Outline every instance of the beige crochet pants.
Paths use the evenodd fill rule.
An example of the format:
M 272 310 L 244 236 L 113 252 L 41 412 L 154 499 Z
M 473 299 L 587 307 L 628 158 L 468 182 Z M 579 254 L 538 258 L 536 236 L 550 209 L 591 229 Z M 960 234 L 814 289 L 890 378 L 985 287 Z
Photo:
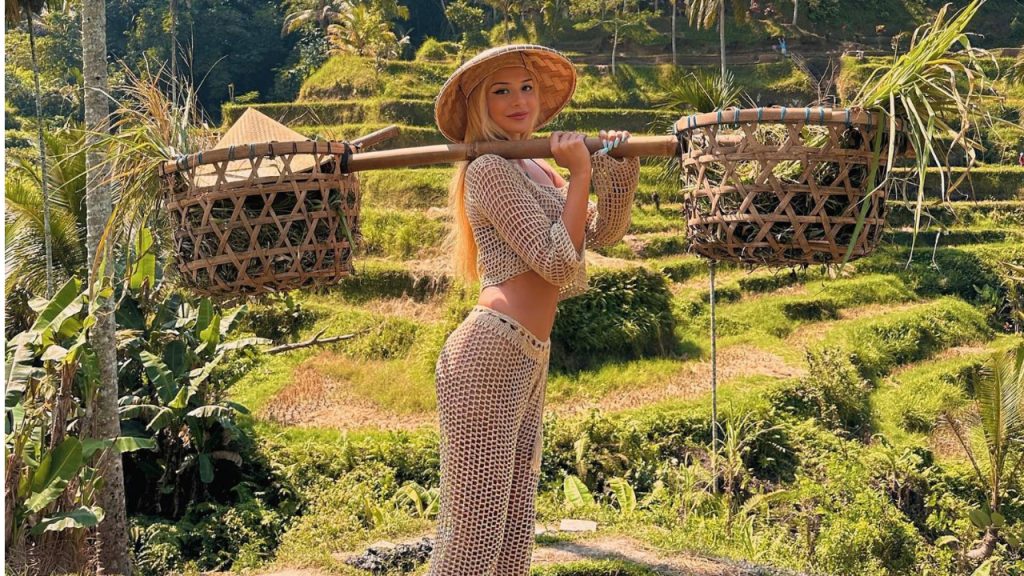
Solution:
M 438 527 L 428 575 L 433 576 L 511 576 L 528 575 L 534 539 L 535 503 L 539 479 L 542 447 L 542 415 L 551 340 L 541 342 L 511 317 L 478 305 L 446 341 L 436 367 L 437 392 L 440 423 L 441 488 Z

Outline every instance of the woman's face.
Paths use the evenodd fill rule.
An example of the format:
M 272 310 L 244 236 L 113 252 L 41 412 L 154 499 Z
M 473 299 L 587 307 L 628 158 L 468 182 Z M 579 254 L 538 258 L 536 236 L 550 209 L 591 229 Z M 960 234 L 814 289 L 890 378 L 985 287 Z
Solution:
M 488 113 L 492 121 L 513 137 L 526 138 L 533 132 L 539 114 L 539 101 L 535 89 L 536 83 L 527 69 L 523 67 L 501 68 L 485 80 L 484 87 L 487 91 L 486 98 Z

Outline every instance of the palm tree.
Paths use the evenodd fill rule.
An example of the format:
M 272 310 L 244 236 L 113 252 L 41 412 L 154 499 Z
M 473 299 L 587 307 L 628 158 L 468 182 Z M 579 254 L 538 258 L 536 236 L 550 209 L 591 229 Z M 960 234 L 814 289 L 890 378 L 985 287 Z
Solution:
M 112 209 L 111 186 L 98 144 L 109 129 L 108 85 L 105 0 L 82 0 L 82 35 L 86 138 L 87 253 L 90 266 L 90 294 L 95 294 L 95 287 L 100 284 L 99 270 L 109 270 L 113 266 L 99 267 L 101 261 L 111 264 L 110 242 L 105 242 L 101 250 L 100 242 Z M 89 338 L 98 357 L 99 381 L 95 397 L 87 403 L 84 424 L 85 437 L 99 439 L 114 439 L 120 435 L 115 327 L 112 302 L 104 298 L 96 312 L 97 322 L 89 331 Z M 99 544 L 99 573 L 131 575 L 122 459 L 119 452 L 107 448 L 99 453 L 97 466 L 105 479 L 96 496 L 97 504 L 104 510 L 104 518 L 97 528 Z
M 400 55 L 402 47 L 409 43 L 409 36 L 403 36 L 400 40 L 391 29 L 391 25 L 383 11 L 378 8 L 357 5 L 340 17 L 339 23 L 330 25 L 328 29 L 328 39 L 336 51 L 374 57 L 379 71 L 383 60 L 394 58 Z
M 7 258 L 6 290 L 9 294 L 17 288 L 26 289 L 29 293 L 40 294 L 44 288 L 46 262 L 43 239 L 48 236 L 57 258 L 52 273 L 56 282 L 61 285 L 74 275 L 83 277 L 86 261 L 85 154 L 83 148 L 83 134 L 77 130 L 65 130 L 44 135 L 49 169 L 44 180 L 39 166 L 23 161 L 15 165 L 8 173 L 5 189 L 6 206 L 5 247 Z M 41 192 L 44 184 L 53 191 L 51 216 L 48 226 L 44 219 L 45 209 Z
M 314 23 L 326 33 L 330 25 L 340 20 L 342 16 L 352 9 L 352 4 L 345 0 L 314 0 L 301 3 L 309 7 L 291 12 L 286 15 L 282 28 L 282 36 L 287 35 L 307 24 Z
M 1024 410 L 1021 405 L 1024 395 L 1024 345 L 1020 345 L 1013 351 L 995 353 L 975 384 L 974 412 L 968 415 L 966 424 L 949 412 L 942 414 L 940 422 L 951 430 L 969 458 L 978 480 L 988 493 L 987 511 L 978 510 L 972 513 L 972 519 L 978 526 L 984 526 L 984 534 L 978 546 L 967 553 L 967 557 L 977 562 L 992 556 L 998 537 L 998 531 L 1004 522 L 1001 512 L 1002 498 L 1006 490 L 1016 479 L 1024 461 L 1024 452 L 1021 445 L 1024 440 Z M 985 459 L 978 461 L 974 445 L 983 445 Z M 978 439 L 972 443 L 971 435 Z
M 687 7 L 690 23 L 698 28 L 709 29 L 717 23 L 719 32 L 721 64 L 721 74 L 725 77 L 726 69 L 725 40 L 725 32 L 726 0 L 692 0 Z
M 41 179 L 44 257 L 45 267 L 45 293 L 47 300 L 53 296 L 52 243 L 50 232 L 50 204 L 47 180 L 45 176 L 47 172 L 45 143 L 44 138 L 44 119 L 42 114 L 41 93 L 33 21 L 33 14 L 39 14 L 46 8 L 50 8 L 51 2 L 42 0 L 5 0 L 5 21 L 7 25 L 16 25 L 23 14 L 29 37 L 35 96 L 35 114 L 39 152 L 40 171 L 44 175 Z

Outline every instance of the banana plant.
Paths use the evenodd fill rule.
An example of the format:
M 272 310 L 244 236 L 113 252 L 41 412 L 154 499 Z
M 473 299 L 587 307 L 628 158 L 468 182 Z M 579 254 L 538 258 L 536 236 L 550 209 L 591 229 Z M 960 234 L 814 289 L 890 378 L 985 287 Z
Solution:
M 69 430 L 82 429 L 78 421 L 98 380 L 97 360 L 88 340 L 88 330 L 95 322 L 91 304 L 79 281 L 72 276 L 51 299 L 35 306 L 36 318 L 31 327 L 8 341 L 6 348 L 5 417 L 5 452 L 7 467 L 5 536 L 9 545 L 48 532 L 95 527 L 103 518 L 103 510 L 94 504 L 94 493 L 101 478 L 90 462 L 98 451 L 111 449 L 124 453 L 153 448 L 156 444 L 145 438 L 121 437 L 110 439 L 84 438 L 72 435 Z M 97 295 L 109 296 L 109 291 Z
M 566 506 L 571 510 L 582 508 L 591 507 L 596 503 L 593 496 L 583 481 L 577 476 L 570 474 L 565 477 L 563 484 L 563 490 Z
M 260 338 L 231 339 L 230 335 L 245 312 L 244 305 L 226 314 L 216 308 L 209 298 L 190 300 L 183 295 L 165 290 L 155 259 L 152 238 L 144 228 L 136 238 L 125 285 L 120 287 L 117 311 L 119 352 L 125 358 L 118 378 L 127 393 L 122 399 L 120 412 L 124 427 L 153 438 L 159 448 L 157 457 L 143 455 L 131 463 L 147 471 L 147 488 L 138 496 L 141 507 L 153 506 L 152 512 L 178 516 L 189 502 L 206 498 L 208 486 L 214 482 L 218 463 L 229 463 L 240 469 L 243 463 L 239 447 L 246 434 L 234 424 L 236 415 L 249 413 L 246 408 L 225 398 L 227 386 L 220 375 L 230 354 L 247 347 L 270 342 Z

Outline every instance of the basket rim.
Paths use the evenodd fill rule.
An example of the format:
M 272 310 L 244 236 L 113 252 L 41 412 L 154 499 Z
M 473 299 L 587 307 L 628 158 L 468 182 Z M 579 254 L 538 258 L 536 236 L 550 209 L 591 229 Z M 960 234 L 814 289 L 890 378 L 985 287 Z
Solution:
M 779 106 L 748 108 L 731 107 L 713 112 L 693 114 L 682 117 L 673 125 L 677 134 L 682 134 L 695 129 L 717 125 L 730 125 L 749 122 L 766 123 L 839 124 L 869 126 L 876 126 L 882 124 L 882 114 L 858 108 L 835 109 L 827 107 L 798 107 L 794 108 Z
M 193 170 L 200 166 L 214 164 L 227 161 L 254 159 L 261 156 L 270 157 L 285 155 L 325 155 L 341 156 L 346 153 L 346 146 L 349 154 L 355 151 L 352 143 L 343 141 L 322 141 L 305 139 L 289 141 L 273 141 L 201 151 L 161 163 L 159 169 L 162 176 L 168 176 L 177 172 L 185 172 Z

